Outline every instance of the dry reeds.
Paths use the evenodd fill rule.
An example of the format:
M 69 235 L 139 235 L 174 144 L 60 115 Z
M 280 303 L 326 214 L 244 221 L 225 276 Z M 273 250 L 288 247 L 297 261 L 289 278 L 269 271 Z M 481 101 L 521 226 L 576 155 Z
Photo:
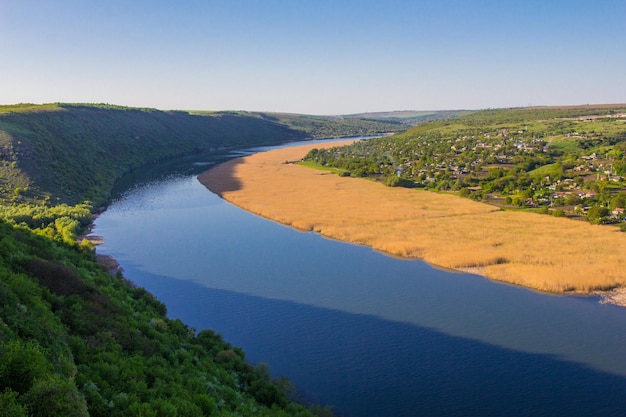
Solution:
M 582 292 L 626 286 L 626 234 L 618 232 L 615 228 L 531 213 L 502 211 L 492 206 L 453 196 L 420 190 L 388 187 L 368 180 L 339 176 L 283 162 L 301 158 L 313 146 L 305 146 L 257 154 L 221 165 L 201 175 L 201 182 L 230 202 L 259 215 L 302 230 L 311 230 L 331 238 L 369 246 L 377 250 L 398 256 L 422 259 L 434 265 L 451 269 L 475 272 L 490 278 L 540 290 L 554 292 L 578 291 Z

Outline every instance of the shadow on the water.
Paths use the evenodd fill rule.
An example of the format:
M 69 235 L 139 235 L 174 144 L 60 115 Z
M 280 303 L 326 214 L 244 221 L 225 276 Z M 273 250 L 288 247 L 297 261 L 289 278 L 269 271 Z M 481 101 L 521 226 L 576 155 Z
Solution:
M 143 184 L 158 181 L 168 177 L 177 176 L 182 176 L 197 175 L 199 179 L 204 174 L 209 170 L 215 167 L 222 167 L 225 179 L 232 175 L 234 166 L 241 162 L 234 162 L 232 168 L 223 167 L 223 163 L 230 161 L 237 161 L 238 157 L 250 154 L 249 151 L 226 150 L 222 151 L 217 151 L 205 152 L 164 161 L 155 162 L 153 165 L 143 166 L 140 169 L 132 170 L 117 181 L 112 191 L 113 200 L 119 198 L 127 191 Z M 238 189 L 240 183 L 233 178 L 232 185 L 232 190 Z M 227 187 L 223 191 L 230 191 Z
M 198 175 L 199 182 L 212 192 L 222 197 L 224 192 L 236 191 L 241 189 L 241 182 L 234 174 L 237 165 L 243 163 L 242 158 L 235 158 L 220 164 Z
M 366 139 L 370 137 L 356 137 L 352 138 L 315 140 L 288 142 L 278 145 L 251 147 L 243 147 L 235 149 L 223 149 L 203 152 L 162 161 L 156 161 L 152 164 L 133 169 L 115 182 L 112 192 L 113 199 L 118 198 L 127 191 L 141 184 L 176 175 L 197 175 L 200 182 L 213 192 L 219 195 L 224 192 L 240 190 L 241 182 L 233 175 L 235 167 L 242 162 L 241 157 L 255 153 L 270 150 L 282 146 L 286 147 L 325 142 L 340 142 L 358 139 Z M 212 173 L 209 181 L 209 169 Z
M 167 305 L 170 317 L 179 318 L 197 330 L 210 328 L 222 334 L 229 343 L 243 347 L 250 362 L 268 362 L 274 375 L 287 375 L 306 399 L 331 405 L 338 414 L 352 417 L 407 416 L 622 416 L 626 407 L 626 378 L 597 371 L 576 363 L 565 361 L 553 356 L 515 351 L 464 338 L 451 336 L 425 327 L 385 320 L 371 316 L 354 314 L 204 287 L 195 283 L 142 272 L 130 264 L 126 272 L 136 283 L 148 289 Z

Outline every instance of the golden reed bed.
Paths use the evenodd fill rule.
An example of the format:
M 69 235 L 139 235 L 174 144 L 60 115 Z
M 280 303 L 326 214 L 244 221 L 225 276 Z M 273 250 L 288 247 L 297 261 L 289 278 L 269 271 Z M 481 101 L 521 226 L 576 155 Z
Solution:
M 266 218 L 303 230 L 317 232 L 330 238 L 369 246 L 377 250 L 397 256 L 422 259 L 433 265 L 460 271 L 469 271 L 497 280 L 549 292 L 589 292 L 626 286 L 626 234 L 612 227 L 596 226 L 583 222 L 530 213 L 502 211 L 495 207 L 450 195 L 406 188 L 391 188 L 369 180 L 345 177 L 284 162 L 300 160 L 312 147 L 336 146 L 336 143 L 275 150 L 229 161 L 200 175 L 199 180 L 212 191 L 236 205 Z

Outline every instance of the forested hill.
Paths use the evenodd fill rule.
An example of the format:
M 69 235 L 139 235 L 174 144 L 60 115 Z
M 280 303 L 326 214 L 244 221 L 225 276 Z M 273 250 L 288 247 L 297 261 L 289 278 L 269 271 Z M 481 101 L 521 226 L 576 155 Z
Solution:
M 316 123 L 298 123 L 299 119 L 310 120 L 308 116 L 237 112 L 204 112 L 164 111 L 106 105 L 51 104 L 47 105 L 17 105 L 0 107 L 0 196 L 5 202 L 52 199 L 51 204 L 62 202 L 73 204 L 87 200 L 99 205 L 108 198 L 113 185 L 122 175 L 147 164 L 183 155 L 224 148 L 280 143 L 323 136 L 344 136 L 373 134 L 404 129 L 399 123 L 352 118 L 349 123 L 330 117 L 316 117 Z

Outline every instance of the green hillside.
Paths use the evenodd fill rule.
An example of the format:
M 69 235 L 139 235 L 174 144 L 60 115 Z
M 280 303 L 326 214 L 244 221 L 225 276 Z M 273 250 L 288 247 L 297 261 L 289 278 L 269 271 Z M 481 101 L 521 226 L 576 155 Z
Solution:
M 349 123 L 332 117 L 322 117 L 239 112 L 202 112 L 164 111 L 105 105 L 50 104 L 41 106 L 31 105 L 0 106 L 0 197 L 4 202 L 48 200 L 53 204 L 63 202 L 74 204 L 87 200 L 99 205 L 106 201 L 113 186 L 124 174 L 150 164 L 180 156 L 219 149 L 279 143 L 313 138 L 376 134 L 394 129 L 398 131 L 404 127 L 397 124 L 358 119 L 350 119 Z
M 239 114 L 223 113 L 202 116 L 181 112 L 165 112 L 152 109 L 141 109 L 105 106 L 59 104 L 55 106 L 46 106 L 23 109 L 0 108 L 0 157 L 1 175 L 0 194 L 6 201 L 18 197 L 33 200 L 47 198 L 69 203 L 77 203 L 86 199 L 100 205 L 106 199 L 113 185 L 122 175 L 147 164 L 179 156 L 221 148 L 285 142 L 305 138 L 305 134 L 290 129 L 286 126 L 256 117 Z

